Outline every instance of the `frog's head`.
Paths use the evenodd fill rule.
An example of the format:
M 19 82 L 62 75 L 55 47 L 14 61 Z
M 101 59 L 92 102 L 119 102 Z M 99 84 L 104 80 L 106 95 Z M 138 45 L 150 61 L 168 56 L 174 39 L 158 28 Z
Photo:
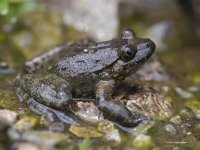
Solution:
M 147 38 L 140 38 L 136 36 L 135 32 L 129 29 L 127 30 L 126 30 L 122 33 L 121 40 L 124 41 L 122 46 L 121 44 L 121 49 L 118 49 L 118 55 L 120 59 L 115 65 L 113 69 L 118 69 L 124 73 L 120 72 L 126 76 L 130 75 L 134 71 L 138 70 L 142 65 L 143 64 L 148 60 L 155 50 L 155 43 L 151 40 Z

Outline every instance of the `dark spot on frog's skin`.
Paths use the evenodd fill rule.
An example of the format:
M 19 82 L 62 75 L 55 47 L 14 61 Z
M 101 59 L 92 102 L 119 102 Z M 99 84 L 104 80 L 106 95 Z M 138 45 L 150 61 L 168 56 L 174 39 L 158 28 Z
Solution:
M 66 66 L 62 66 L 61 69 L 62 70 L 66 70 L 68 68 Z
M 95 60 L 95 64 L 96 63 L 100 62 L 100 60 Z

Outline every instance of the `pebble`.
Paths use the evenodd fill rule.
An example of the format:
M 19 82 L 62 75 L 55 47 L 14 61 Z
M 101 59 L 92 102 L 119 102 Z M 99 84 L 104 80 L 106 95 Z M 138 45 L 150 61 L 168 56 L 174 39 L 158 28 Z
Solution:
M 143 134 L 140 134 L 134 139 L 133 144 L 134 146 L 140 149 L 145 149 L 149 148 L 149 147 L 154 145 L 154 144 L 152 140 L 151 136 Z
M 177 135 L 177 130 L 174 128 L 172 124 L 168 124 L 164 126 L 165 130 L 171 134 L 175 135 L 176 133 Z
M 176 125 L 180 125 L 182 122 L 182 121 L 179 115 L 177 115 L 173 116 L 170 120 L 170 122 Z
M 1 109 L 3 110 L 0 110 L 0 122 L 1 122 L 8 125 L 12 125 L 17 119 L 17 113 L 16 113 L 13 111 L 5 109 Z
M 190 93 L 186 91 L 179 87 L 176 87 L 175 89 L 178 94 L 182 97 L 188 99 L 193 97 L 194 96 Z
M 16 144 L 14 147 L 15 150 L 48 150 L 46 149 L 41 147 L 37 145 L 31 143 L 27 143 L 23 142 L 23 143 Z M 49 150 L 51 149 L 47 149 Z

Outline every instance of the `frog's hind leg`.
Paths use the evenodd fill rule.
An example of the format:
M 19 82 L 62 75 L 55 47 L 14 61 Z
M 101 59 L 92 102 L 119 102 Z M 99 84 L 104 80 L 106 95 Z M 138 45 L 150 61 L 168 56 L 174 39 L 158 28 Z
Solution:
M 29 94 L 29 96 L 36 100 L 40 103 L 55 109 L 60 110 L 67 110 L 65 109 L 69 108 L 69 104 L 71 103 L 72 99 L 71 87 L 69 85 L 66 81 L 54 75 L 40 74 L 26 74 L 18 77 L 17 78 L 15 82 L 15 85 L 16 89 L 19 87 L 23 89 L 25 92 Z M 26 99 L 21 96 L 18 97 L 22 100 Z
M 31 77 L 29 76 L 25 76 L 21 77 L 21 75 L 18 75 L 14 83 L 15 85 L 15 87 L 16 93 L 19 98 L 21 102 L 24 102 L 29 105 L 30 109 L 36 113 L 39 114 L 46 114 L 52 120 L 53 118 L 53 121 L 57 121 L 61 120 L 63 122 L 67 124 L 80 125 L 80 122 L 77 120 L 75 120 L 76 116 L 71 111 L 67 112 L 64 112 L 58 111 L 47 106 L 46 107 L 46 102 L 45 104 L 41 104 L 40 102 L 37 102 L 42 100 L 37 99 L 35 99 L 40 97 L 32 97 L 31 93 L 29 96 L 28 92 L 30 92 L 30 89 L 28 87 L 25 91 L 24 88 L 28 86 L 25 85 L 25 86 L 20 85 L 22 84 L 22 79 L 27 78 L 27 79 Z M 34 91 L 33 89 L 32 93 Z M 31 83 L 26 83 L 29 84 Z M 60 86 L 63 87 L 65 86 Z

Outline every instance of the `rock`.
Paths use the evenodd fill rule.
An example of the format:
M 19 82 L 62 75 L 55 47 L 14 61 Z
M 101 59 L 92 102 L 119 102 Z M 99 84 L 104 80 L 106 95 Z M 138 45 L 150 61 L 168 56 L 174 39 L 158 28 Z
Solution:
M 182 97 L 188 99 L 193 97 L 193 94 L 190 93 L 186 91 L 179 87 L 176 87 L 175 89 L 178 94 Z
M 1 61 L 0 59 L 0 74 L 10 74 L 15 72 L 15 70 L 8 65 L 5 61 Z
M 91 37 L 98 40 L 99 41 L 107 40 L 111 39 L 117 35 L 118 25 L 119 20 L 118 19 L 118 1 L 114 0 L 108 0 L 110 1 L 104 0 L 94 0 L 96 1 L 90 0 L 68 0 L 70 1 L 65 1 L 64 5 L 66 6 L 64 12 L 64 22 L 69 25 L 71 25 L 76 29 L 83 32 L 88 32 Z
M 1 122 L 7 125 L 11 125 L 15 123 L 14 122 L 17 120 L 17 113 L 16 113 L 13 111 L 5 109 L 1 109 L 3 110 L 0 110 L 0 124 Z
M 186 107 L 182 109 L 181 109 L 179 113 L 179 115 L 182 121 L 187 122 L 196 118 L 196 117 L 194 113 L 190 108 Z
M 176 125 L 180 125 L 182 122 L 182 121 L 179 115 L 177 115 L 173 116 L 170 120 L 170 122 Z
M 33 130 L 30 130 L 23 132 L 20 136 L 12 140 L 23 141 L 33 143 L 40 146 L 45 147 L 52 147 L 52 149 L 55 145 L 63 142 L 66 141 L 68 136 L 67 135 L 63 133 L 47 131 L 43 130 L 39 131 Z
M 102 137 L 103 135 L 102 133 L 95 128 L 93 127 L 83 127 L 72 125 L 71 126 L 69 130 L 71 132 L 77 136 L 77 137 L 88 138 Z
M 168 96 L 163 94 L 163 95 L 158 93 L 158 92 L 150 90 L 151 91 L 145 91 L 145 89 L 142 90 L 137 92 L 132 95 L 129 95 L 126 107 L 132 112 L 135 113 L 143 114 L 142 115 L 154 118 L 155 119 L 161 119 L 170 117 L 173 113 L 172 105 L 172 101 L 171 97 Z
M 99 122 L 98 129 L 98 130 L 104 133 L 104 139 L 106 139 L 106 141 L 111 141 L 115 142 L 120 143 L 121 141 L 122 140 L 118 130 L 114 127 L 113 123 L 109 121 L 104 121 L 100 123 Z
M 151 136 L 145 135 L 146 134 L 141 134 L 139 135 L 134 139 L 132 143 L 134 147 L 141 149 L 149 149 L 154 146 L 154 144 L 152 140 Z
M 120 143 L 121 142 L 121 138 L 119 132 L 114 126 L 112 122 L 106 120 L 99 123 L 97 128 L 93 126 L 93 127 L 88 126 L 84 127 L 72 125 L 69 130 L 70 131 L 78 137 L 87 138 L 94 138 L 101 137 L 105 140 L 107 141 Z
M 50 132 L 51 131 L 63 132 L 65 130 L 65 126 L 64 123 L 60 122 L 54 122 L 49 128 Z
M 79 102 L 78 101 L 77 106 L 79 110 L 79 111 L 76 112 L 76 115 L 80 117 L 79 118 L 90 123 L 97 123 L 103 120 L 104 120 L 103 114 L 102 114 L 94 104 L 93 102 L 88 103 L 88 102 Z
M 8 137 L 9 135 L 10 139 L 15 140 L 21 139 L 22 134 L 25 134 L 23 133 L 31 129 L 37 125 L 38 121 L 35 117 L 27 116 L 25 116 L 23 117 L 12 126 L 8 131 Z
M 177 134 L 177 130 L 174 128 L 172 124 L 166 124 L 168 125 L 164 125 L 166 126 L 164 127 L 167 132 L 169 132 L 169 133 L 174 135 Z
M 17 150 L 53 150 L 52 148 L 48 148 L 48 149 L 47 148 L 43 148 L 40 146 L 30 143 L 24 143 L 26 142 L 22 143 L 19 143 L 14 146 L 14 149 Z
M 25 116 L 23 117 L 18 121 L 16 122 L 12 128 L 18 131 L 19 132 L 24 132 L 24 131 L 32 129 L 37 126 L 39 122 L 37 118 L 35 117 L 29 116 Z

